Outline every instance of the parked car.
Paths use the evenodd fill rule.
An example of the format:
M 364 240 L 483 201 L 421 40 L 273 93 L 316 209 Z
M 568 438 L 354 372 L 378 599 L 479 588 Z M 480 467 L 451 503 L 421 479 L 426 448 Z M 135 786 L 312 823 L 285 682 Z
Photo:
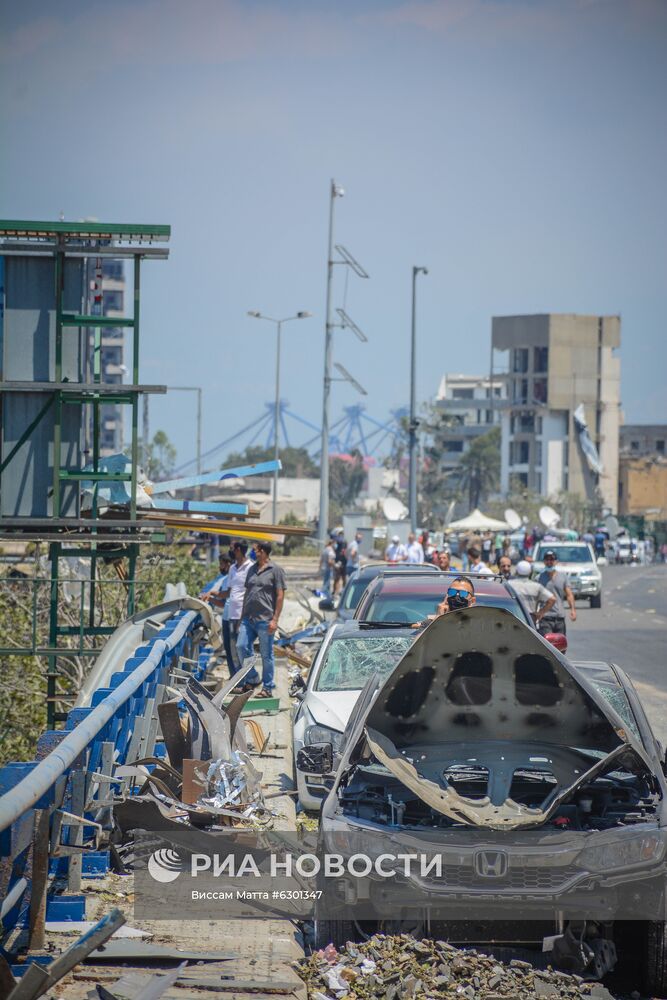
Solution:
M 551 550 L 555 552 L 558 560 L 557 569 L 567 574 L 569 585 L 576 599 L 588 599 L 592 608 L 601 608 L 602 575 L 591 545 L 586 542 L 553 542 L 539 541 L 533 550 L 534 576 L 540 573 L 544 568 L 544 553 Z
M 315 743 L 330 742 L 338 754 L 342 751 L 342 737 L 350 715 L 358 697 L 370 677 L 376 672 L 383 677 L 390 673 L 411 644 L 415 634 L 413 629 L 380 628 L 365 626 L 352 621 L 334 625 L 329 629 L 311 668 L 305 689 L 297 694 L 298 702 L 294 715 L 293 741 L 295 761 L 295 770 L 300 803 L 305 809 L 318 810 L 333 781 L 332 775 L 308 774 L 301 770 L 296 762 L 300 748 Z
M 380 575 L 407 573 L 439 573 L 439 569 L 435 565 L 427 563 L 421 564 L 402 563 L 394 564 L 383 562 L 369 564 L 356 571 L 350 576 L 344 589 L 341 594 L 337 610 L 336 622 L 348 621 L 352 619 L 357 606 L 370 582 Z
M 413 934 L 484 944 L 496 940 L 551 952 L 549 963 L 590 978 L 602 978 L 620 960 L 626 962 L 651 996 L 667 997 L 667 938 L 665 920 L 665 855 L 667 851 L 667 785 L 663 771 L 663 753 L 629 679 L 620 668 L 604 663 L 571 663 L 510 610 L 480 605 L 440 616 L 419 635 L 389 675 L 369 682 L 358 700 L 344 736 L 342 754 L 332 786 L 322 806 L 317 848 L 321 854 L 382 860 L 383 870 L 372 864 L 358 876 L 346 868 L 334 881 L 323 881 L 325 895 L 317 905 L 315 932 L 318 947 L 357 939 L 366 932 L 410 930 Z M 334 758 L 331 742 L 303 750 L 301 765 L 323 767 Z M 406 870 L 402 858 L 416 855 L 441 858 L 439 870 Z
M 359 603 L 354 615 L 355 620 L 367 622 L 405 623 L 410 624 L 424 619 L 435 612 L 437 605 L 441 602 L 450 582 L 457 577 L 466 574 L 437 572 L 437 574 L 420 575 L 409 579 L 392 576 L 380 576 L 370 584 Z M 513 592 L 510 584 L 498 577 L 473 576 L 473 581 L 477 604 L 504 608 L 510 611 L 525 623 L 534 626 L 525 602 Z

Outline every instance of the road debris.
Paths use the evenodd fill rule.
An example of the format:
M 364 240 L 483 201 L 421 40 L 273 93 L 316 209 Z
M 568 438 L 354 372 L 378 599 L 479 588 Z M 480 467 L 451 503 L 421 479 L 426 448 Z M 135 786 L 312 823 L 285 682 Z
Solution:
M 536 969 L 528 962 L 516 959 L 507 962 L 499 961 L 491 955 L 474 950 L 463 950 L 440 940 L 417 940 L 406 934 L 398 935 L 377 934 L 362 943 L 349 943 L 338 951 L 332 944 L 314 953 L 295 968 L 308 987 L 309 1000 L 340 1000 L 344 997 L 395 1000 L 422 997 L 462 1000 L 531 1000 L 551 997 L 572 1000 L 613 1000 L 612 994 L 602 985 L 550 968 Z

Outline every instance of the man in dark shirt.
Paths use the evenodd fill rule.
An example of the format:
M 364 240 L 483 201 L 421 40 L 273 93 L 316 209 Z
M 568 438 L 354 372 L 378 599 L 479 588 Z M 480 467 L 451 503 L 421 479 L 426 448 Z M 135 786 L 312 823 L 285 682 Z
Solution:
M 282 569 L 270 561 L 271 545 L 267 542 L 262 541 L 255 544 L 257 561 L 248 571 L 245 583 L 245 594 L 237 643 L 237 649 L 242 663 L 252 654 L 254 641 L 258 638 L 262 663 L 262 690 L 257 697 L 264 698 L 272 697 L 274 683 L 274 657 L 273 648 L 274 636 L 283 605 L 285 592 L 285 578 Z M 246 677 L 244 685 L 239 690 L 244 692 L 259 685 L 260 679 L 254 667 Z
M 538 577 L 538 582 L 556 597 L 556 602 L 541 619 L 539 630 L 543 635 L 549 632 L 566 634 L 564 603 L 568 603 L 570 620 L 576 622 L 575 598 L 569 585 L 567 575 L 556 568 L 557 558 L 555 551 L 549 549 L 544 556 L 544 564 L 545 568 Z

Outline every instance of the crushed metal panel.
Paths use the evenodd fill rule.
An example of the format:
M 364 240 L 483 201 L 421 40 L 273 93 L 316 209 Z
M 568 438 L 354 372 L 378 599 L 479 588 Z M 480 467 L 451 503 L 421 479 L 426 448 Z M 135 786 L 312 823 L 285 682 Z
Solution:
M 416 743 L 427 745 L 471 739 L 482 740 L 536 741 L 548 745 L 567 745 L 610 752 L 628 737 L 622 722 L 589 683 L 532 629 L 522 623 L 508 611 L 483 605 L 438 617 L 418 638 L 380 689 L 367 718 L 368 725 L 390 739 L 400 749 Z M 540 683 L 530 684 L 531 676 L 537 676 Z

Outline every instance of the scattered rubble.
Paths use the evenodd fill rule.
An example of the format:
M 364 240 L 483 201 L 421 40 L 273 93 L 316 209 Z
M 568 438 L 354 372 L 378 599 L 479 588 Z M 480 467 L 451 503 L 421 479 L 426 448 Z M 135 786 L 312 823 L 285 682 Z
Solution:
M 531 1000 L 554 997 L 563 1000 L 615 1000 L 605 986 L 551 968 L 535 969 L 530 963 L 516 959 L 506 962 L 497 961 L 492 955 L 472 950 L 463 950 L 440 940 L 417 940 L 407 935 L 376 935 L 361 943 L 348 942 L 344 949 L 338 950 L 331 944 L 313 954 L 298 966 L 297 971 L 308 987 L 309 1000 L 336 1000 L 362 998 L 385 1000 L 409 1000 L 413 998 L 447 998 L 453 1000 Z

